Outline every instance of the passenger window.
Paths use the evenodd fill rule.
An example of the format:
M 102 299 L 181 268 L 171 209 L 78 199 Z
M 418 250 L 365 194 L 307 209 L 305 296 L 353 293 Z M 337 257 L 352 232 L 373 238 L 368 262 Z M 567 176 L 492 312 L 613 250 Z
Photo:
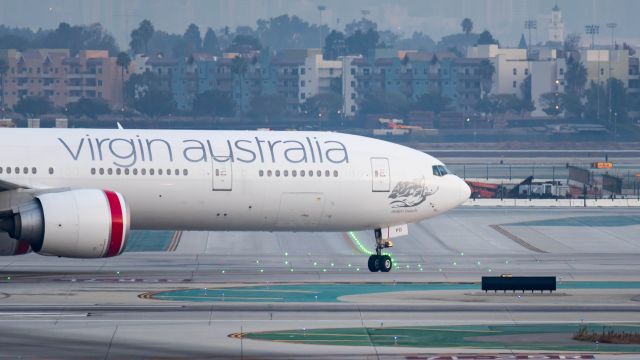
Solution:
M 188 175 L 188 170 L 187 169 L 183 169 L 183 175 L 186 176 Z
M 169 175 L 171 175 L 171 169 L 167 169 L 167 170 L 166 174 Z
M 124 172 L 126 174 L 124 175 L 129 175 L 130 172 L 129 168 L 125 168 Z
M 133 172 L 133 175 L 137 175 L 138 173 L 138 169 L 136 168 L 134 168 L 132 172 Z
M 330 177 L 330 172 L 331 171 L 327 170 L 325 172 L 325 177 Z
M 322 175 L 322 171 L 321 170 L 317 170 L 317 175 L 316 173 L 317 177 L 321 177 Z
M 144 168 L 142 169 L 141 170 L 141 175 L 146 175 L 146 169 Z
M 37 169 L 34 167 L 32 167 L 32 174 L 36 174 L 37 173 Z
M 264 176 L 264 171 L 263 170 L 259 170 L 259 176 L 262 177 Z
M 270 177 L 272 176 L 272 171 L 270 170 L 267 171 L 267 176 Z
M 180 172 L 179 174 L 179 169 L 175 169 L 174 175 L 175 174 L 177 176 L 179 176 Z
M 283 173 L 284 177 L 288 177 L 289 175 L 289 174 L 288 170 L 284 170 Z
M 305 176 L 305 171 L 303 170 L 300 171 L 300 176 L 303 177 Z
M 102 168 L 99 169 L 99 174 L 102 175 L 104 175 L 104 169 Z
M 150 175 L 154 175 L 154 169 L 152 168 L 153 169 L 149 169 L 149 173 Z
M 11 172 L 12 169 L 9 167 L 7 167 L 6 170 L 7 174 L 11 174 L 12 170 Z
M 336 170 L 335 169 L 333 173 L 334 177 L 338 177 L 338 171 Z
M 51 166 L 49 169 L 49 174 L 52 175 L 54 174 L 54 170 Z
M 96 174 L 96 169 L 95 168 L 91 168 L 91 174 L 94 175 Z
M 296 170 L 292 170 L 292 177 L 297 177 L 297 171 Z
M 308 170 L 308 175 L 309 177 L 313 177 L 314 172 L 311 170 L 309 172 Z
M 108 175 L 112 175 L 113 174 L 113 170 L 112 168 L 108 168 L 107 171 Z
M 121 175 L 121 169 L 120 168 L 116 168 L 116 173 L 117 175 Z
M 163 169 L 158 169 L 158 175 L 163 175 Z
M 23 173 L 28 175 L 29 173 L 29 169 L 26 167 L 23 168 Z
M 275 173 L 276 177 L 280 177 L 280 170 L 276 170 Z
M 1 167 L 0 168 L 0 174 L 2 174 L 4 169 Z
M 20 168 L 19 167 L 15 167 L 15 174 L 20 174 Z

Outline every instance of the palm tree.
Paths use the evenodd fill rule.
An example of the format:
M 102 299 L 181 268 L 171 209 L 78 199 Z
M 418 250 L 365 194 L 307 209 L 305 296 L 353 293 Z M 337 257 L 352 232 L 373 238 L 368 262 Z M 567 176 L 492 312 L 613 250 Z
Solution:
M 462 30 L 467 36 L 472 32 L 473 28 L 473 23 L 471 19 L 469 18 L 464 18 L 461 23 Z
M 4 59 L 0 59 L 0 109 L 4 109 L 4 94 L 5 90 L 4 85 L 4 75 L 8 72 L 9 68 L 8 64 Z
M 489 94 L 491 91 L 493 76 L 495 73 L 495 67 L 491 61 L 487 59 L 483 59 L 480 64 L 481 84 L 482 90 L 485 94 Z
M 131 59 L 127 53 L 125 52 L 121 52 L 119 53 L 118 53 L 116 62 L 117 66 L 121 68 L 121 79 L 122 93 L 121 97 L 122 99 L 122 107 L 124 110 L 125 102 L 125 82 L 124 80 L 125 68 L 128 72 L 128 69 L 131 63 Z

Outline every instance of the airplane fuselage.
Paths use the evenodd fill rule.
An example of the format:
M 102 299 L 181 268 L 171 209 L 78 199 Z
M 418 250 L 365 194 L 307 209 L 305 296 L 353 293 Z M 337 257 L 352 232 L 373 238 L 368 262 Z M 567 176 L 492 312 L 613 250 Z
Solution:
M 0 129 L 0 181 L 40 192 L 61 189 L 104 189 L 122 193 L 130 209 L 132 229 L 319 231 L 338 231 L 373 229 L 409 223 L 435 216 L 460 204 L 469 194 L 465 183 L 454 175 L 433 170 L 442 162 L 426 154 L 400 145 L 369 138 L 328 132 L 209 131 L 54 129 Z M 0 191 L 0 209 L 15 206 L 16 196 L 3 196 Z

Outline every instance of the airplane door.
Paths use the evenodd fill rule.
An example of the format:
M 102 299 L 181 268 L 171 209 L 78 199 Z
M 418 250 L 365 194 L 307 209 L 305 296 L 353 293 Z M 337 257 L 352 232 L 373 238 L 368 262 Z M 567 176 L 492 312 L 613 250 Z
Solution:
M 390 192 L 390 177 L 389 160 L 386 158 L 371 158 L 372 180 L 372 192 Z
M 230 159 L 227 159 L 227 161 L 221 162 L 212 159 L 212 176 L 213 174 L 212 189 L 214 191 L 231 191 L 232 189 L 233 176 L 232 169 L 232 163 Z

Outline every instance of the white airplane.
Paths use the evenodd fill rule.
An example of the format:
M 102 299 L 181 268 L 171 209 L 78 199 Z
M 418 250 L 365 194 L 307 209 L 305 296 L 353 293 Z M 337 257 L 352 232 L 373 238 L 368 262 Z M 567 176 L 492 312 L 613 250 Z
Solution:
M 222 131 L 53 129 L 0 129 L 0 255 L 17 255 L 31 250 L 44 255 L 79 258 L 99 258 L 119 255 L 125 247 L 130 229 L 278 231 L 357 231 L 374 229 L 377 253 L 369 258 L 369 270 L 387 272 L 392 268 L 391 257 L 382 254 L 383 249 L 392 245 L 390 239 L 408 234 L 407 224 L 429 218 L 454 208 L 469 198 L 470 190 L 465 182 L 449 172 L 443 163 L 425 153 L 381 140 L 330 132 Z

